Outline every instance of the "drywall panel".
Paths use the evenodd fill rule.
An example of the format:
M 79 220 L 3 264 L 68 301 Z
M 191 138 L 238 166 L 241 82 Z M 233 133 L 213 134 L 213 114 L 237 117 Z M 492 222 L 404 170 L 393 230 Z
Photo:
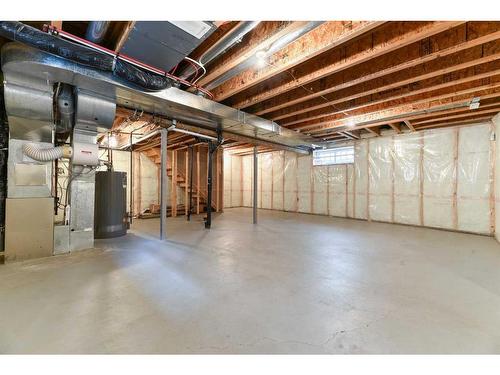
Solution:
M 477 126 L 460 128 L 458 136 L 459 142 L 457 181 L 457 200 L 458 220 L 457 224 L 459 230 L 469 231 L 488 234 L 490 231 L 491 209 L 490 204 L 491 173 L 490 152 L 490 142 L 491 130 L 489 124 Z
M 392 221 L 392 208 L 393 186 L 393 156 L 392 158 L 393 141 L 392 137 L 380 137 L 369 140 L 368 160 L 369 164 L 369 215 L 372 220 L 385 221 Z
M 298 184 L 297 173 L 298 155 L 295 153 L 286 151 L 285 154 L 284 184 L 284 211 L 298 211 Z
M 242 195 L 243 194 L 242 198 L 243 202 L 242 203 L 244 207 L 252 207 L 253 203 L 253 155 L 242 156 L 243 180 L 242 191 L 243 189 Z
M 328 215 L 328 184 L 329 180 L 328 175 L 328 166 L 312 166 L 313 176 L 311 189 L 312 193 L 312 209 L 311 213 L 317 214 Z
M 242 177 L 242 163 L 241 156 L 232 155 L 231 168 L 231 207 L 240 207 L 242 204 L 242 183 L 241 185 Z
M 353 199 L 354 213 L 354 218 L 364 219 L 368 218 L 367 212 L 368 196 L 367 192 L 368 190 L 368 144 L 367 140 L 361 140 L 363 141 L 356 142 L 354 147 L 355 151 L 354 164 L 354 172 L 353 183 L 354 195 Z
M 448 129 L 425 131 L 423 141 L 424 146 L 423 161 L 423 224 L 426 226 L 450 229 L 454 229 L 456 213 L 454 207 L 453 198 L 455 189 L 456 173 L 457 137 L 458 133 L 458 129 L 446 130 Z
M 311 193 L 312 165 L 312 161 L 310 155 L 305 156 L 299 155 L 297 162 L 297 176 L 298 198 L 298 211 L 305 213 L 311 213 L 311 203 L 312 197 Z
M 348 169 L 349 165 L 333 165 L 328 167 L 328 214 L 334 216 L 347 217 L 348 196 L 347 194 L 348 184 Z
M 268 209 L 272 209 L 272 203 L 273 173 L 272 169 L 273 165 L 272 160 L 272 153 L 264 153 L 260 155 L 261 169 L 261 208 Z
M 393 155 L 394 165 L 394 222 L 415 225 L 419 225 L 421 220 L 420 209 L 421 167 L 422 155 L 422 141 L 423 133 L 410 133 L 412 134 L 394 136 L 394 151 Z
M 278 152 L 273 152 L 272 155 L 273 186 L 272 194 L 272 209 L 277 210 L 284 210 L 284 169 L 285 162 L 284 155 L 284 151 L 280 151 Z

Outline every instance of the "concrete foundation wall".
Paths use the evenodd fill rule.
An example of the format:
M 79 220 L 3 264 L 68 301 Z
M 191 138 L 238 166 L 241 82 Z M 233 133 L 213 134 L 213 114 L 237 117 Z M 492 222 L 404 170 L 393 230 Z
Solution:
M 495 231 L 495 218 L 500 223 L 500 217 L 494 215 L 494 144 L 491 140 L 494 129 L 490 122 L 467 126 L 369 138 L 354 142 L 355 152 L 355 164 L 323 166 L 312 166 L 312 156 L 300 155 L 291 152 L 277 151 L 258 155 L 258 165 L 259 171 L 257 204 L 259 208 L 335 216 L 439 228 L 492 235 Z M 252 180 L 253 156 L 231 156 L 226 153 L 226 163 L 235 163 L 242 168 L 240 174 L 227 179 L 232 185 L 231 195 L 239 197 L 235 189 L 241 186 L 241 206 L 252 207 Z M 239 202 L 233 199 L 227 207 L 237 207 Z M 497 118 L 496 126 L 500 128 L 500 122 Z

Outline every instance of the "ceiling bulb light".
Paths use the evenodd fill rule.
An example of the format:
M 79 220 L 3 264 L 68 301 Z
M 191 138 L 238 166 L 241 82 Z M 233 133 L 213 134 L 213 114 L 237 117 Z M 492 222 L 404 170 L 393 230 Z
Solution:
M 257 66 L 261 68 L 265 66 L 267 62 L 266 61 L 266 53 L 264 50 L 260 50 L 255 53 L 255 54 L 257 61 Z
M 260 50 L 256 52 L 255 55 L 259 60 L 264 60 L 266 56 L 266 52 L 264 50 Z
M 480 98 L 478 97 L 474 97 L 471 101 L 469 107 L 470 110 L 479 108 L 480 104 Z
M 354 120 L 351 118 L 350 117 L 347 121 L 347 126 L 350 127 L 354 127 L 356 125 Z

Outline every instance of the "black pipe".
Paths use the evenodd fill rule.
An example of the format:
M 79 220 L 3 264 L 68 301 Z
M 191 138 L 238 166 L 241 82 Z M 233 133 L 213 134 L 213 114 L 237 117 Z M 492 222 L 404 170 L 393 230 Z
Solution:
M 217 130 L 218 136 L 218 142 L 208 141 L 208 162 L 207 185 L 207 216 L 205 219 L 205 229 L 211 229 L 212 199 L 212 185 L 213 165 L 212 167 L 213 161 L 213 154 L 217 151 L 218 147 L 222 144 L 223 140 L 222 137 L 222 133 L 220 129 Z
M 3 86 L 0 86 L 0 251 L 4 251 L 5 227 L 5 205 L 7 194 L 7 171 L 8 149 L 9 130 L 4 103 Z
M 114 57 L 81 45 L 66 40 L 44 32 L 20 22 L 10 21 L 2 21 L 0 24 L 0 35 L 8 39 L 20 42 L 27 45 L 52 54 L 101 71 L 111 72 L 116 76 L 143 89 L 147 90 L 156 91 L 165 89 L 171 86 L 171 79 L 164 76 L 145 71 L 129 63 Z
M 130 204 L 129 211 L 130 209 L 129 217 L 129 221 L 131 225 L 133 221 L 133 135 L 134 129 L 130 134 Z

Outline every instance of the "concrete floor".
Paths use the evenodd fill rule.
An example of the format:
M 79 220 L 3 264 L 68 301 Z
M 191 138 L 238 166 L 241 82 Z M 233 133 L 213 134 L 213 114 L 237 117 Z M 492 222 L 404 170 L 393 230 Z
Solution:
M 261 211 L 259 226 L 251 225 L 251 209 L 230 209 L 216 218 L 210 231 L 202 229 L 201 216 L 187 224 L 184 217 L 169 220 L 170 240 L 164 244 L 154 238 L 158 230 L 158 219 L 136 221 L 131 234 L 119 239 L 96 241 L 98 249 L 40 260 L 0 266 L 0 352 L 5 353 L 500 353 L 500 246 L 492 238 L 427 229 L 301 214 Z

